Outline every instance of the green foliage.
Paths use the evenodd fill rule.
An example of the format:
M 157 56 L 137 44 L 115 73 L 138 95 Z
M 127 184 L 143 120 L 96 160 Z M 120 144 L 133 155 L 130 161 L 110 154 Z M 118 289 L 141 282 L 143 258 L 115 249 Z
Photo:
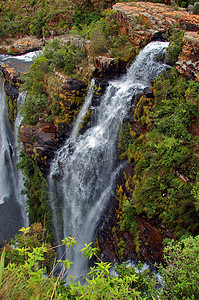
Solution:
M 91 22 L 99 20 L 101 11 L 106 8 L 111 6 L 114 1 L 102 0 L 97 1 L 65 0 L 33 0 L 29 1 L 25 0 L 11 1 L 13 0 L 8 0 L 0 5 L 0 37 L 6 38 L 11 37 L 20 36 L 28 34 L 32 34 L 39 38 L 48 36 L 51 34 L 51 30 L 57 34 L 61 34 L 66 32 L 70 29 L 72 25 L 82 29 L 84 25 L 89 25 Z
M 142 126 L 151 127 L 152 123 L 151 111 L 152 112 L 154 108 L 154 106 L 153 108 L 154 103 L 153 99 L 149 98 L 147 98 L 144 96 L 142 96 L 136 106 L 134 113 L 134 118 L 135 122 L 137 122 L 141 123 Z
M 19 164 L 19 168 L 21 169 L 24 176 L 24 185 L 25 189 L 24 189 L 23 193 L 27 195 L 28 214 L 29 214 L 30 223 L 36 222 L 40 222 L 45 223 L 49 232 L 51 232 L 51 213 L 48 200 L 47 185 L 46 179 L 44 177 L 40 169 L 36 163 L 32 160 L 23 152 L 21 152 L 21 159 Z
M 4 247 L 4 251 L 6 252 L 5 259 L 5 267 L 9 264 L 15 264 L 24 263 L 27 257 L 27 252 L 33 251 L 33 249 L 44 246 L 48 250 L 44 254 L 44 260 L 39 266 L 45 267 L 48 272 L 50 272 L 53 266 L 56 254 L 50 243 L 48 242 L 49 238 L 47 231 L 44 226 L 40 223 L 33 223 L 30 227 L 19 230 L 23 234 L 19 234 L 7 244 Z
M 149 131 L 144 134 L 134 132 L 130 124 L 124 124 L 122 131 L 122 141 L 120 141 L 120 148 L 123 152 L 121 158 L 127 157 L 130 162 L 135 162 L 135 174 L 133 178 L 126 178 L 125 186 L 120 200 L 122 212 L 121 228 L 130 230 L 135 236 L 136 232 L 136 223 L 135 218 L 136 214 L 143 214 L 150 219 L 157 218 L 179 237 L 185 234 L 187 231 L 196 234 L 199 223 L 198 212 L 198 200 L 193 196 L 197 197 L 197 189 L 196 178 L 198 167 L 198 162 L 195 153 L 196 141 L 188 130 L 198 114 L 197 103 L 199 99 L 198 94 L 199 83 L 191 81 L 187 81 L 182 77 L 177 74 L 175 69 L 171 69 L 171 71 L 161 75 L 155 80 L 153 88 L 154 97 L 154 105 L 148 109 Z M 135 120 L 138 124 L 144 120 L 143 126 L 146 124 L 145 109 L 143 109 L 143 99 L 141 99 L 134 113 Z
M 196 3 L 194 6 L 193 12 L 195 12 L 193 13 L 199 15 L 199 3 Z
M 171 64 L 173 66 L 177 60 L 179 55 L 182 50 L 183 44 L 183 40 L 184 32 L 182 31 L 180 31 L 176 28 L 174 28 L 172 32 L 170 38 L 169 36 L 168 40 L 170 43 L 169 47 L 167 49 L 167 62 Z
M 44 81 L 44 77 L 49 71 L 49 64 L 46 58 L 44 57 L 40 57 L 35 60 L 35 61 L 31 67 L 25 79 L 25 83 L 23 87 L 23 89 L 27 91 L 26 100 L 23 106 L 22 111 L 24 115 L 24 122 L 27 124 L 33 124 L 37 122 L 40 114 L 42 112 L 49 106 L 49 102 L 47 96 L 45 92 Z
M 135 57 L 136 51 L 129 39 L 127 35 L 120 34 L 120 23 L 117 22 L 115 18 L 116 11 L 109 9 L 103 12 L 102 15 L 103 17 L 98 21 L 91 24 L 88 31 L 88 37 L 90 40 L 89 50 L 90 49 L 92 55 L 101 55 L 109 52 L 112 57 L 119 58 L 124 60 L 128 62 L 132 61 Z
M 42 27 L 45 25 L 45 21 L 44 17 L 45 15 L 43 11 L 44 10 L 40 10 L 36 16 L 32 21 L 30 25 L 30 34 L 34 35 L 35 37 L 40 38 L 42 37 Z
M 50 64 L 54 67 L 64 71 L 64 73 L 68 75 L 72 75 L 77 67 L 79 63 L 80 63 L 86 58 L 86 54 L 84 45 L 80 46 L 76 45 L 75 43 L 69 42 L 68 41 L 67 45 L 62 45 L 60 41 L 58 40 L 54 40 L 53 42 L 47 45 L 44 51 L 44 54 Z
M 52 275 L 54 270 L 53 269 L 48 277 L 44 267 L 47 253 L 53 250 L 46 247 L 43 243 L 39 246 L 29 247 L 28 232 L 24 231 L 24 235 L 17 235 L 18 241 L 20 236 L 24 243 L 15 243 L 16 247 L 13 251 L 17 257 L 20 252 L 23 256 L 23 260 L 19 261 L 15 259 L 5 267 L 3 266 L 4 254 L 8 254 L 6 247 L 1 257 L 1 265 L 2 283 L 0 287 L 0 297 L 3 299 L 58 299 L 108 299 L 130 299 L 134 300 L 175 299 L 198 299 L 199 261 L 198 262 L 199 237 L 194 238 L 190 237 L 178 243 L 171 241 L 164 250 L 165 254 L 165 266 L 160 266 L 160 270 L 162 277 L 163 285 L 162 289 L 158 288 L 158 283 L 153 273 L 147 270 L 136 273 L 135 267 L 128 267 L 124 264 L 114 266 L 118 275 L 114 277 L 110 275 L 111 263 L 104 262 L 99 259 L 86 275 L 86 284 L 76 282 L 74 277 L 71 277 L 71 282 L 67 287 L 63 282 L 62 277 L 65 271 L 69 270 L 72 263 L 67 259 L 61 262 L 63 266 L 61 272 L 57 278 Z M 88 244 L 81 251 L 85 251 L 87 257 L 95 256 L 95 250 Z M 67 248 L 73 247 L 76 243 L 74 238 L 69 237 L 64 239 L 64 244 L 67 240 Z M 141 270 L 143 266 L 139 264 L 137 269 Z
M 0 264 L 0 289 L 1 287 L 3 275 L 4 265 L 5 254 L 5 251 L 4 249 L 1 255 Z
M 161 272 L 163 276 L 163 294 L 161 299 L 199 299 L 199 236 L 194 237 L 196 238 L 190 237 L 183 239 L 180 243 L 173 240 L 168 243 L 164 250 L 165 266 L 160 268 Z

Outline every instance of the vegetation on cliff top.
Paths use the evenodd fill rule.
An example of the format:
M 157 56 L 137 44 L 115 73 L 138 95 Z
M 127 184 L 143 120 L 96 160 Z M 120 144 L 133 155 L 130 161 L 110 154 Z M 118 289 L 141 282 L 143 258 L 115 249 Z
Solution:
M 32 34 L 38 38 L 46 38 L 52 35 L 58 35 L 66 33 L 71 27 L 73 25 L 80 27 L 88 25 L 93 21 L 99 20 L 100 14 L 104 9 L 109 8 L 117 1 L 113 0 L 87 0 L 89 1 L 77 0 L 73 1 L 69 0 L 18 0 L 16 1 L 8 0 L 2 2 L 0 5 L 0 38 L 3 42 L 3 39 L 16 36 L 19 37 Z M 194 4 L 194 0 L 178 0 L 177 3 L 179 6 L 186 7 L 190 4 Z M 151 2 L 170 3 L 170 1 L 165 0 L 155 0 Z M 196 6 L 196 14 L 198 10 Z
M 3 40 L 8 37 L 21 36 L 32 34 L 38 38 L 47 37 L 51 34 L 56 35 L 62 34 L 68 31 L 72 24 L 85 24 L 87 25 L 94 20 L 99 19 L 100 11 L 112 5 L 112 1 L 89 1 L 77 0 L 73 1 L 69 0 L 16 0 L 18 1 L 7 0 L 0 4 L 0 36 Z
M 85 94 L 80 91 L 69 91 L 69 93 L 62 88 L 62 82 L 61 78 L 67 79 L 72 77 L 80 79 L 87 83 L 91 74 L 90 67 L 93 65 L 89 62 L 88 51 L 90 52 L 90 57 L 102 54 L 107 54 L 115 58 L 115 63 L 117 63 L 117 59 L 121 59 L 127 62 L 131 61 L 135 56 L 135 50 L 128 37 L 120 33 L 120 24 L 115 19 L 115 11 L 111 10 L 106 10 L 98 21 L 91 23 L 91 25 L 82 30 L 77 28 L 75 31 L 76 35 L 64 41 L 56 39 L 46 46 L 42 55 L 36 59 L 25 78 L 24 90 L 27 91 L 26 101 L 23 108 L 24 117 L 23 122 L 26 124 L 33 124 L 38 122 L 40 116 L 44 119 L 54 121 L 55 124 L 62 122 L 66 122 L 66 124 L 71 125 L 81 106 Z M 85 41 L 89 39 L 89 44 Z

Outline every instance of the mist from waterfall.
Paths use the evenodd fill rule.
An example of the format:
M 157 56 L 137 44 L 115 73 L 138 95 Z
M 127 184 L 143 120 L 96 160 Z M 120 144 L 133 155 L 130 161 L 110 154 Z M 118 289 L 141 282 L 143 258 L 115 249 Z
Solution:
M 67 253 L 67 258 L 74 263 L 69 273 L 78 278 L 87 270 L 87 261 L 79 250 L 84 247 L 84 244 L 93 241 L 96 228 L 102 215 L 105 211 L 108 203 L 114 194 L 114 190 L 117 174 L 121 171 L 122 167 L 118 161 L 117 152 L 117 144 L 119 132 L 124 118 L 131 107 L 133 96 L 140 95 L 146 87 L 151 86 L 151 81 L 161 73 L 167 67 L 165 63 L 162 59 L 164 56 L 169 43 L 159 42 L 152 42 L 145 47 L 140 53 L 125 75 L 115 80 L 110 81 L 105 92 L 101 97 L 100 104 L 95 110 L 95 120 L 91 128 L 87 129 L 85 133 L 79 135 L 79 127 L 87 110 L 92 104 L 92 82 L 84 105 L 77 119 L 70 137 L 65 143 L 63 147 L 59 149 L 51 165 L 51 169 L 49 179 L 49 185 L 51 196 L 51 204 L 53 215 L 53 220 L 57 242 L 66 236 L 73 236 L 77 238 L 78 246 Z

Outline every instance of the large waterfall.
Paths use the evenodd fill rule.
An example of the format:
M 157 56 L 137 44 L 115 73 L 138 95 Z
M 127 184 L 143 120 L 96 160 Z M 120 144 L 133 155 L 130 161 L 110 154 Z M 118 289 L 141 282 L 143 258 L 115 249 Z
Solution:
M 0 181 L 0 243 L 1 246 L 5 240 L 9 241 L 18 231 L 23 226 L 27 227 L 29 223 L 26 211 L 26 197 L 20 193 L 23 189 L 23 180 L 21 172 L 17 168 L 16 166 L 19 161 L 19 157 L 20 145 L 18 141 L 18 130 L 22 120 L 22 117 L 19 112 L 12 131 L 7 113 L 3 79 L 0 75 L 0 172 L 1 176 Z M 13 56 L 4 54 L 0 54 L 0 64 L 6 64 L 7 66 L 14 67 L 16 71 L 26 72 L 32 63 L 38 52 L 33 52 L 19 56 Z M 22 105 L 25 100 L 25 94 L 21 93 L 18 98 L 18 108 Z
M 0 183 L 0 223 L 1 227 L 0 236 L 0 240 L 1 244 L 4 240 L 9 240 L 16 234 L 18 229 L 25 225 L 21 211 L 21 206 L 18 200 L 18 192 L 19 188 L 18 183 L 18 171 L 16 168 L 15 142 L 14 137 L 11 130 L 8 118 L 6 111 L 5 102 L 5 95 L 3 85 L 3 80 L 0 76 L 0 172 L 1 176 Z
M 78 129 L 84 115 L 92 100 L 92 92 L 90 87 L 85 104 L 77 120 L 71 135 L 64 145 L 58 152 L 51 166 L 51 170 L 49 180 L 49 184 L 51 191 L 51 204 L 53 212 L 53 218 L 56 236 L 59 241 L 66 236 L 72 235 L 77 238 L 78 247 L 66 254 L 67 258 L 74 263 L 70 272 L 73 276 L 80 277 L 87 268 L 87 263 L 79 249 L 93 240 L 95 231 L 100 218 L 104 212 L 114 189 L 116 176 L 122 167 L 118 164 L 117 153 L 117 141 L 120 127 L 127 112 L 131 108 L 132 97 L 142 93 L 143 89 L 150 86 L 152 80 L 166 68 L 163 59 L 168 43 L 160 42 L 152 42 L 145 47 L 140 53 L 125 75 L 119 79 L 110 81 L 105 93 L 101 98 L 100 104 L 96 111 L 95 123 L 83 134 L 78 136 Z

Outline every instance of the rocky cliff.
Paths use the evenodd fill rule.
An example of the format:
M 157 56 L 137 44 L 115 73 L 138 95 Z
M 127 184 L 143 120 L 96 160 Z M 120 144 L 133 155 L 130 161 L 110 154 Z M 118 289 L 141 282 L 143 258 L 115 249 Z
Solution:
M 117 18 L 121 23 L 122 27 L 121 30 L 130 37 L 132 42 L 138 49 L 153 40 L 160 39 L 165 39 L 164 34 L 172 29 L 173 26 L 185 31 L 183 40 L 184 44 L 182 53 L 179 57 L 177 65 L 177 70 L 189 78 L 199 80 L 199 74 L 198 58 L 199 48 L 199 15 L 191 15 L 183 8 L 178 8 L 178 10 L 164 4 L 145 2 L 133 2 L 131 3 L 118 3 L 113 6 L 117 13 Z
M 117 13 L 117 19 L 121 24 L 121 31 L 129 36 L 133 45 L 139 49 L 152 40 L 161 39 L 165 39 L 164 34 L 169 31 L 172 27 L 178 25 L 179 28 L 185 30 L 183 42 L 184 42 L 182 53 L 179 57 L 176 66 L 178 71 L 191 79 L 199 80 L 199 33 L 199 16 L 195 15 L 191 15 L 184 9 L 180 8 L 177 10 L 163 4 L 144 2 L 134 2 L 130 3 L 118 3 L 113 6 Z M 117 218 L 117 206 L 112 213 L 112 217 L 104 226 L 99 235 L 99 244 L 106 259 L 112 261 L 121 257 L 125 259 L 137 258 L 138 249 L 140 254 L 139 258 L 144 258 L 151 262 L 162 260 L 162 242 L 164 238 L 173 236 L 166 228 L 156 221 L 152 222 L 143 217 L 136 217 L 139 233 L 139 249 L 135 248 L 134 237 L 129 233 L 120 231 Z M 40 119 L 37 124 L 21 127 L 20 135 L 20 139 L 24 144 L 25 150 L 29 157 L 34 158 L 42 169 L 46 171 L 46 163 L 48 163 L 59 146 L 71 131 L 72 122 L 69 126 L 66 122 L 50 122 Z M 124 62 L 105 56 L 98 56 L 90 60 L 93 75 L 105 79 L 112 75 L 125 72 L 126 66 Z M 35 49 L 41 49 L 43 41 L 39 40 L 22 39 L 14 42 L 1 45 L 0 52 L 6 52 L 11 51 L 15 54 L 22 53 Z M 74 107 L 69 105 L 66 98 L 70 98 L 73 92 L 77 97 L 79 93 L 85 91 L 86 87 L 81 81 L 70 79 L 66 80 L 57 74 L 62 82 L 62 90 L 61 94 L 64 100 L 64 104 L 71 111 Z M 5 72 L 6 83 L 5 87 L 7 94 L 16 99 L 18 94 L 15 84 L 20 82 L 19 73 L 14 75 L 14 71 L 10 69 Z
M 182 54 L 179 55 L 178 61 L 176 64 L 177 70 L 182 74 L 191 79 L 199 81 L 199 36 L 198 32 L 185 32 L 183 40 L 184 43 L 182 51 Z
M 118 3 L 113 6 L 117 13 L 117 17 L 122 25 L 122 29 L 124 33 L 128 34 L 133 44 L 138 48 L 144 46 L 148 42 L 156 38 L 170 29 L 174 26 L 178 25 L 188 31 L 199 31 L 199 15 L 191 15 L 183 8 L 179 8 L 176 10 L 170 6 L 167 6 L 164 4 L 145 2 L 132 2 L 130 3 Z

